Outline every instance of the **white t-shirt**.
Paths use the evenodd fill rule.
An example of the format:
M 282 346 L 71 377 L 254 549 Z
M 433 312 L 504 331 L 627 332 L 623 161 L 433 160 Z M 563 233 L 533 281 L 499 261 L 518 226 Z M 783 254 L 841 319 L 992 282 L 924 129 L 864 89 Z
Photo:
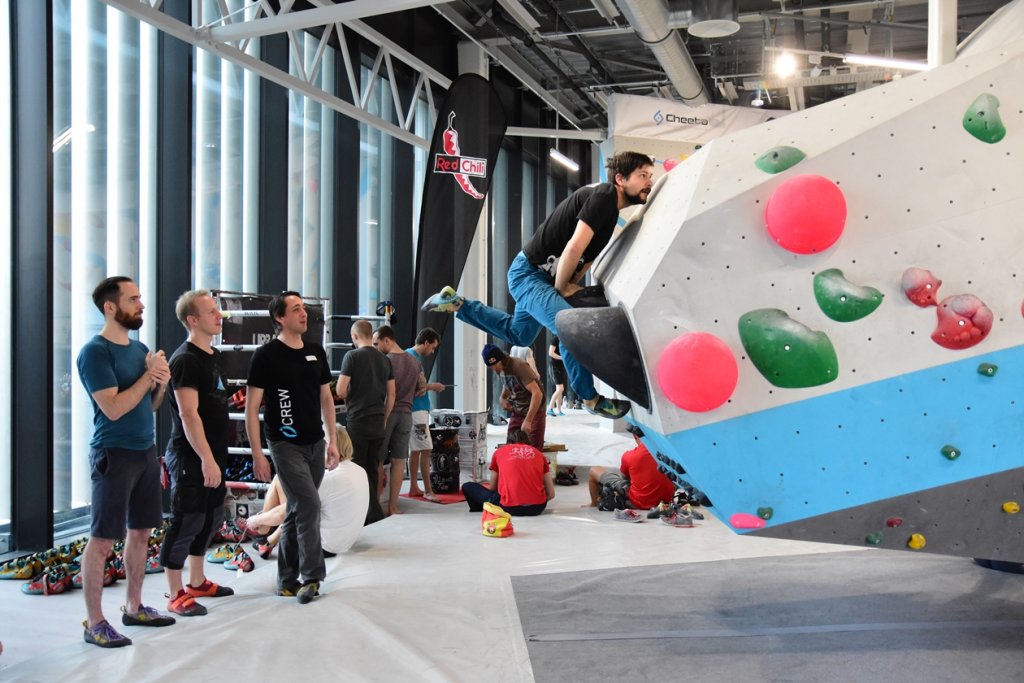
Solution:
M 510 356 L 524 361 L 537 373 L 537 369 L 534 357 L 534 353 L 531 347 L 516 346 L 512 346 L 509 351 Z
M 321 501 L 321 536 L 323 549 L 328 552 L 343 553 L 352 546 L 363 527 L 369 502 L 369 489 L 367 476 L 363 468 L 350 460 L 340 463 L 335 470 L 326 472 L 319 488 L 319 494 Z

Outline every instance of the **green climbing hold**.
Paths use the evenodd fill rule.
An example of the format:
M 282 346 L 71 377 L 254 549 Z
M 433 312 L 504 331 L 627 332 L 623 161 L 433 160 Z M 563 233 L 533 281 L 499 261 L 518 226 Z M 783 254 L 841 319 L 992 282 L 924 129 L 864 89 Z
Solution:
M 1006 129 L 1000 117 L 998 110 L 1000 104 L 998 98 L 994 95 L 987 93 L 977 97 L 964 114 L 963 125 L 966 131 L 976 138 L 984 142 L 992 144 L 1000 141 L 1006 136 Z
M 986 376 L 991 377 L 995 375 L 998 369 L 998 366 L 988 363 L 982 363 L 978 366 L 977 371 L 978 373 Z
M 791 318 L 784 311 L 777 309 L 757 309 L 744 314 L 739 320 L 739 331 L 742 344 L 755 367 L 773 385 L 782 388 L 802 388 L 823 385 L 836 379 L 838 375 L 838 362 L 835 350 L 831 342 L 823 332 L 811 330 L 803 324 Z
M 881 303 L 884 296 L 881 291 L 872 287 L 856 285 L 845 278 L 841 270 L 833 268 L 821 272 L 815 275 L 813 283 L 814 295 L 821 310 L 831 319 L 841 322 L 849 322 L 861 319 L 872 313 Z
M 872 545 L 880 545 L 883 539 L 883 531 L 875 531 L 867 535 L 865 539 L 866 543 Z
M 757 510 L 757 516 L 765 520 L 770 520 L 773 515 L 773 508 L 769 507 L 759 507 Z
M 957 448 L 951 445 L 946 445 L 942 447 L 941 452 L 948 460 L 953 461 L 960 457 L 961 451 Z
M 756 167 L 765 172 L 771 174 L 779 173 L 790 168 L 803 160 L 806 156 L 800 149 L 789 146 L 777 146 L 769 150 L 755 160 Z

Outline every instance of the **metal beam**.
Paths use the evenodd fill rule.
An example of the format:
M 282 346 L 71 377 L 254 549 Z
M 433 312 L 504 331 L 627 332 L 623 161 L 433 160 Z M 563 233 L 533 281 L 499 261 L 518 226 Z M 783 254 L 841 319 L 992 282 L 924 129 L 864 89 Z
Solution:
M 787 78 L 744 80 L 741 86 L 746 90 L 754 90 L 760 87 L 774 89 L 797 87 L 810 87 L 824 85 L 834 85 L 858 83 L 869 83 L 885 81 L 892 75 L 892 69 L 870 69 L 832 75 L 824 75 L 812 77 Z
M 430 140 L 420 137 L 384 119 L 345 101 L 339 97 L 281 69 L 272 66 L 233 46 L 210 39 L 207 31 L 202 32 L 155 9 L 143 0 L 101 0 L 107 5 L 145 22 L 182 41 L 208 51 L 222 58 L 239 65 L 257 74 L 263 78 L 327 106 L 344 115 L 369 125 L 409 144 L 429 150 Z M 381 45 L 382 50 L 388 49 Z
M 276 15 L 247 21 L 227 23 L 219 26 L 204 27 L 200 30 L 208 31 L 210 39 L 226 42 L 233 42 L 248 38 L 252 38 L 321 26 L 339 22 L 346 22 L 370 16 L 407 10 L 451 1 L 449 0 L 389 0 L 385 2 L 378 0 L 352 0 L 345 3 L 324 5 L 312 9 L 293 12 L 283 12 Z

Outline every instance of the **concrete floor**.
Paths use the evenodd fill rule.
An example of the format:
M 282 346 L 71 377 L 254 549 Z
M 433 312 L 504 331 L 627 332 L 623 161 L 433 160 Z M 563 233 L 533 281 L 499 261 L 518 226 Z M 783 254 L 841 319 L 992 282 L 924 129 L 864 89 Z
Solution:
M 19 581 L 0 581 L 0 637 L 6 649 L 0 659 L 0 679 L 16 681 L 191 681 L 260 680 L 433 681 L 533 681 L 533 674 L 509 577 L 572 571 L 841 551 L 843 547 L 737 536 L 710 515 L 696 529 L 678 529 L 655 523 L 627 524 L 613 521 L 611 514 L 586 507 L 585 466 L 618 464 L 619 455 L 632 446 L 631 438 L 581 411 L 569 411 L 565 417 L 548 418 L 548 441 L 565 443 L 569 450 L 558 454 L 559 465 L 579 465 L 582 485 L 559 488 L 545 515 L 515 519 L 515 536 L 496 540 L 480 535 L 479 514 L 470 514 L 464 504 L 440 505 L 402 498 L 402 513 L 365 529 L 350 552 L 328 560 L 328 576 L 319 599 L 307 606 L 274 595 L 276 564 L 259 561 L 252 573 L 240 574 L 209 565 L 208 575 L 237 591 L 234 597 L 201 601 L 210 609 L 207 616 L 179 620 L 177 625 L 163 629 L 125 628 L 135 645 L 107 652 L 82 642 L 83 603 L 80 592 L 48 597 L 21 595 Z M 161 574 L 146 576 L 144 603 L 163 608 L 166 583 Z M 121 584 L 104 591 L 104 609 L 113 624 L 124 596 Z M 504 428 L 489 427 L 488 441 L 491 449 L 503 440 Z

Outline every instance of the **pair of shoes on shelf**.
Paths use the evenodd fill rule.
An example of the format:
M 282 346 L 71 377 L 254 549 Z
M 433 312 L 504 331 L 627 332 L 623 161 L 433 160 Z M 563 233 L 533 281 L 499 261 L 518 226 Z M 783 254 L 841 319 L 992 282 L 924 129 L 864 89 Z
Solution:
M 421 306 L 421 311 L 426 311 L 440 313 L 449 313 L 456 312 L 461 306 L 465 300 L 464 297 L 460 296 L 452 286 L 445 286 L 437 293 L 428 298 Z
M 601 417 L 609 419 L 618 419 L 623 417 L 629 412 L 631 405 L 630 401 L 618 399 L 610 399 L 597 394 L 595 403 L 593 408 L 585 403 L 584 406 L 588 413 Z

